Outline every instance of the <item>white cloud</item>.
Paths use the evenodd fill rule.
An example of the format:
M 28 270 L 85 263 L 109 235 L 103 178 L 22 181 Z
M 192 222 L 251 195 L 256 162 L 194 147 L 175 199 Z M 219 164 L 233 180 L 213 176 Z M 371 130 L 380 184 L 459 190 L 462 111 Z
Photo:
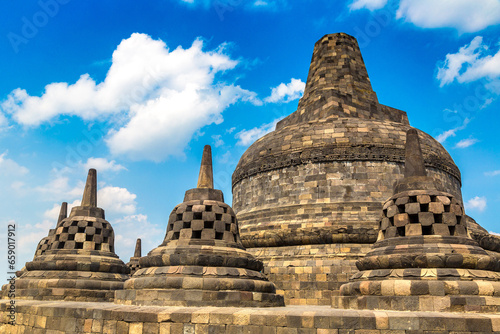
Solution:
M 220 138 L 223 136 L 219 135 L 212 135 L 211 137 L 214 141 L 214 146 L 217 147 L 224 145 L 224 141 Z
M 365 8 L 372 11 L 375 10 L 382 8 L 387 4 L 387 0 L 354 0 L 349 6 L 350 10 L 358 10 L 364 8 Z
M 492 235 L 499 236 L 500 236 L 500 233 L 492 232 L 494 231 L 489 231 L 488 233 Z
M 43 96 L 31 96 L 24 90 L 19 88 L 11 92 L 8 97 L 1 105 L 1 109 L 10 114 L 15 121 L 26 126 L 37 126 L 42 123 L 52 121 L 63 115 L 77 116 L 85 120 L 104 120 L 118 114 L 122 119 L 116 123 L 118 127 L 108 133 L 106 141 L 112 154 L 125 155 L 133 159 L 145 159 L 160 161 L 171 155 L 182 155 L 184 149 L 194 134 L 204 126 L 213 123 L 219 124 L 223 121 L 222 112 L 229 106 L 239 101 L 246 101 L 258 105 L 262 103 L 253 92 L 244 89 L 237 85 L 227 84 L 221 80 L 221 76 L 238 65 L 238 61 L 232 59 L 225 53 L 224 44 L 211 51 L 203 51 L 203 41 L 197 38 L 187 50 L 179 47 L 171 51 L 162 40 L 154 40 L 146 34 L 133 33 L 131 37 L 122 41 L 113 53 L 111 66 L 103 82 L 97 83 L 87 74 L 82 75 L 76 83 L 54 83 L 47 85 Z
M 467 125 L 467 124 L 471 121 L 467 118 L 466 117 L 462 125 L 456 128 L 448 130 L 440 134 L 436 137 L 436 140 L 441 143 L 442 143 L 447 139 L 450 137 L 454 137 L 456 136 L 456 132 L 461 130 L 465 129 Z
M 61 207 L 61 203 L 54 203 L 52 208 L 45 211 L 43 215 L 46 220 L 53 221 L 54 223 L 54 227 L 58 219 Z M 81 200 L 77 199 L 72 202 L 73 203 L 68 203 L 67 210 L 68 216 L 70 213 L 72 208 L 81 204 Z
M 87 160 L 87 162 L 83 164 L 84 169 L 87 170 L 91 168 L 95 169 L 99 172 L 109 171 L 113 171 L 115 172 L 126 169 L 125 167 L 121 165 L 116 163 L 114 159 L 110 161 L 104 158 L 96 158 L 92 157 Z
M 249 130 L 243 130 L 237 133 L 234 137 L 238 139 L 236 145 L 245 146 L 249 145 L 255 141 L 268 133 L 272 132 L 275 128 L 278 121 L 283 118 L 278 118 L 271 122 L 272 123 L 267 123 Z
M 106 212 L 113 213 L 130 215 L 135 213 L 136 209 L 136 204 L 135 200 L 137 196 L 131 193 L 125 188 L 108 186 L 99 190 L 97 195 L 98 205 L 99 207 L 103 208 Z
M 6 150 L 4 153 L 0 154 L 0 172 L 4 175 L 24 175 L 30 172 L 29 171 L 26 167 L 20 165 L 13 160 L 8 158 L 6 158 L 6 156 L 8 152 Z
M 128 262 L 129 258 L 133 255 L 137 238 L 141 238 L 142 256 L 146 255 L 149 251 L 162 243 L 166 232 L 166 228 L 164 229 L 155 224 L 149 222 L 147 215 L 141 214 L 134 215 L 129 215 L 113 221 L 111 223 L 115 232 L 115 246 L 116 252 L 124 262 Z
M 483 173 L 487 176 L 495 176 L 500 175 L 500 170 L 494 170 L 496 171 L 487 172 Z
M 500 76 L 500 49 L 495 53 L 491 51 L 487 45 L 483 43 L 483 38 L 477 35 L 470 43 L 461 47 L 457 53 L 447 54 L 442 66 L 438 67 L 437 79 L 440 81 L 440 86 L 443 86 L 456 80 L 460 83 L 469 82 L 484 78 L 494 81 L 488 83 L 490 89 L 494 91 L 499 82 L 495 80 Z
M 465 148 L 469 147 L 478 142 L 478 140 L 474 138 L 470 138 L 468 139 L 464 139 L 459 141 L 455 146 L 455 148 Z
M 286 103 L 301 97 L 304 91 L 305 87 L 305 83 L 300 80 L 302 79 L 296 79 L 292 78 L 290 83 L 286 84 L 282 83 L 276 87 L 272 88 L 271 95 L 264 99 L 265 102 L 275 103 L 280 102 L 284 102 Z
M 442 28 L 447 27 L 456 29 L 460 32 L 470 33 L 479 31 L 489 26 L 500 24 L 500 1 L 494 0 L 401 0 L 396 15 L 397 18 L 403 18 L 417 26 L 423 28 Z
M 65 176 L 57 176 L 46 184 L 41 186 L 36 187 L 35 190 L 39 192 L 44 195 L 44 198 L 48 200 L 63 201 L 73 200 L 81 196 L 82 196 L 85 185 L 83 181 L 79 181 L 76 186 L 71 187 L 69 177 Z
M 465 203 L 465 208 L 468 210 L 476 210 L 480 212 L 484 211 L 487 205 L 487 202 L 486 197 L 482 196 L 484 197 L 475 196 L 477 197 L 472 198 Z

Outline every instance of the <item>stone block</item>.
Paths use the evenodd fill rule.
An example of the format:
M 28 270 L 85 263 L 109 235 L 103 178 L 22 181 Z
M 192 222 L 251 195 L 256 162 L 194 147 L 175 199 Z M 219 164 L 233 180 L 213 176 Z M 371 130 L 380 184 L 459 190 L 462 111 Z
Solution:
M 432 202 L 430 203 L 429 204 L 429 212 L 436 214 L 440 214 L 444 213 L 444 207 L 443 203 L 439 202 Z
M 405 205 L 405 212 L 408 214 L 418 214 L 420 211 L 420 203 L 408 203 L 406 204 Z
M 431 203 L 431 197 L 428 195 L 417 195 L 417 202 L 421 204 L 427 204 Z
M 404 226 L 410 223 L 410 219 L 408 214 L 406 213 L 402 213 L 404 214 L 398 214 L 394 216 L 394 226 L 399 227 Z
M 418 224 L 409 224 L 405 226 L 405 236 L 413 236 L 422 235 L 422 225 L 417 223 Z
M 450 235 L 450 231 L 448 226 L 449 225 L 436 223 L 432 225 L 432 234 L 435 235 L 448 236 Z
M 419 223 L 423 226 L 430 226 L 435 223 L 434 216 L 434 214 L 429 212 L 422 212 L 418 213 L 418 219 Z

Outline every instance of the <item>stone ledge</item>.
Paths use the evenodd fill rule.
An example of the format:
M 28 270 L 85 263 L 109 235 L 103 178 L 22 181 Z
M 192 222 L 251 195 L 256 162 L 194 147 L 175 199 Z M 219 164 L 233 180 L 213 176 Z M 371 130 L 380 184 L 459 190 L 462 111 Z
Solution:
M 272 333 L 276 334 L 295 333 L 336 333 L 380 334 L 455 333 L 488 333 L 500 331 L 500 315 L 455 313 L 353 310 L 333 309 L 327 306 L 291 306 L 279 308 L 195 307 L 162 307 L 117 305 L 112 303 L 17 301 L 17 326 L 8 325 L 7 300 L 2 300 L 0 304 L 1 313 L 0 332 L 5 333 L 64 333 L 69 331 L 76 333 L 195 333 Z

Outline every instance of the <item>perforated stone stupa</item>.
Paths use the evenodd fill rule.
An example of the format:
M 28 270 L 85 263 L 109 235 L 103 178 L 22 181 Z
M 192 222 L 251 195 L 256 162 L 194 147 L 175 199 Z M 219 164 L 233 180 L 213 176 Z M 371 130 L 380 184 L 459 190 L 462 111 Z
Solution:
M 55 231 L 49 233 L 48 237 L 42 239 L 38 246 L 33 261 L 26 263 L 26 270 L 16 281 L 16 297 L 22 299 L 55 300 L 100 301 L 112 301 L 114 297 L 114 290 L 122 288 L 124 282 L 128 277 L 129 269 L 118 257 L 114 251 L 114 233 L 110 223 L 105 220 L 104 210 L 97 207 L 97 189 L 96 170 L 90 168 L 81 204 L 72 208 L 70 215 L 66 218 L 67 203 L 63 203 Z
M 247 307 L 272 306 L 284 306 L 283 296 L 276 294 L 276 288 L 261 272 L 263 264 L 244 249 L 240 240 L 237 219 L 231 207 L 224 203 L 222 191 L 213 189 L 213 178 L 211 149 L 208 145 L 204 148 L 197 188 L 186 191 L 184 201 L 173 209 L 170 215 L 165 238 L 162 244 L 140 259 L 140 267 L 124 285 L 124 289 L 116 293 L 115 303 L 139 305 L 211 306 L 243 306 Z
M 393 196 L 384 204 L 380 224 L 379 239 L 368 254 L 356 263 L 360 272 L 352 276 L 352 282 L 341 286 L 341 296 L 334 299 L 333 306 L 352 309 L 374 309 L 423 311 L 500 312 L 500 261 L 494 256 L 490 255 L 468 236 L 462 204 L 452 195 L 438 190 L 436 181 L 426 175 L 418 137 L 416 130 L 412 129 L 407 132 L 405 177 L 396 183 Z
M 366 253 L 377 239 L 379 217 L 383 204 L 392 194 L 393 181 L 403 176 L 405 133 L 410 128 L 406 112 L 380 104 L 371 86 L 362 56 L 355 38 L 343 33 L 324 35 L 315 45 L 305 90 L 296 111 L 278 123 L 275 130 L 253 143 L 242 156 L 233 175 L 233 207 L 239 220 L 243 245 L 264 262 L 268 276 L 284 294 L 288 304 L 330 304 L 332 296 L 338 294 L 338 289 L 356 269 L 354 262 Z M 430 176 L 440 181 L 440 190 L 451 194 L 458 202 L 462 202 L 460 190 L 461 184 L 460 173 L 447 151 L 434 138 L 417 129 L 422 145 L 425 166 Z

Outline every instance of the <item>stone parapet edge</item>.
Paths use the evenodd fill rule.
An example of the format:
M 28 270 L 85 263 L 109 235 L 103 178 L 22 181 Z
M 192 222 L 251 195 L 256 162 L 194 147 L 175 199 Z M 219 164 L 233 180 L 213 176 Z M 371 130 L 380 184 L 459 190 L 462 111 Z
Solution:
M 500 315 L 484 314 L 423 312 L 347 310 L 333 309 L 327 306 L 318 306 L 271 308 L 199 307 L 158 307 L 118 305 L 110 303 L 17 301 L 17 326 L 8 325 L 7 301 L 0 301 L 1 314 L 0 333 L 64 333 L 68 332 L 83 333 L 217 333 L 274 333 L 278 334 L 293 333 L 336 333 L 402 334 L 433 333 L 483 333 L 500 332 Z

